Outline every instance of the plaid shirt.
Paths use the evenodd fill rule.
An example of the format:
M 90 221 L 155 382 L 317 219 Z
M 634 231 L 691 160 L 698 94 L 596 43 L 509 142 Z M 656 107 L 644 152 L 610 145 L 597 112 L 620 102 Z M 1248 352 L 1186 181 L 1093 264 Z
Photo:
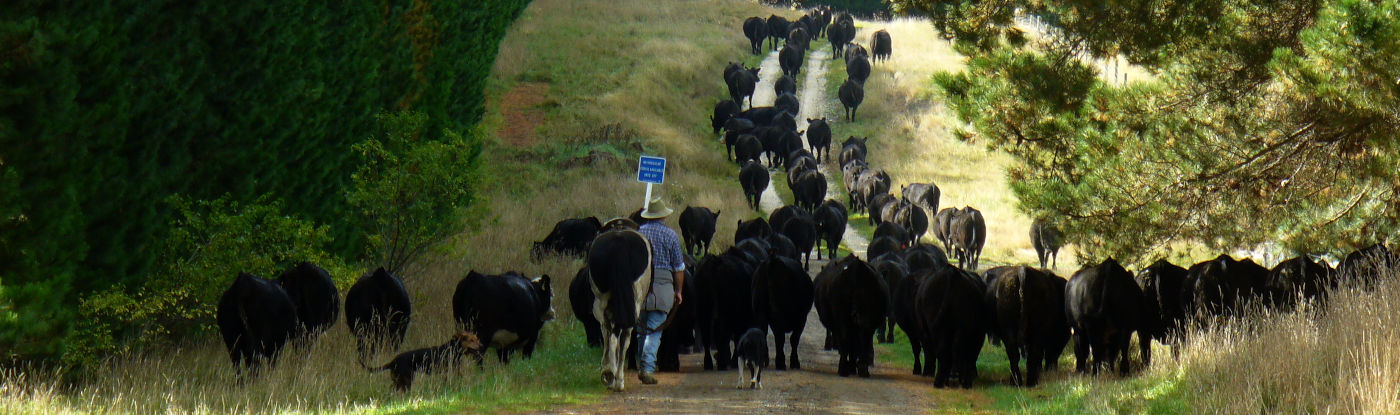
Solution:
M 640 231 L 648 240 L 652 248 L 652 267 L 677 271 L 685 271 L 685 265 L 680 242 L 676 232 L 660 221 L 650 221 L 640 226 Z

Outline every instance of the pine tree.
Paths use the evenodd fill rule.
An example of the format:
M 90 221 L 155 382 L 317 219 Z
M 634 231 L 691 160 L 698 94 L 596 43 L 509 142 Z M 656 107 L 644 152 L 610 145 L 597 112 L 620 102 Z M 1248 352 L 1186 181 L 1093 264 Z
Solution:
M 966 71 L 936 77 L 956 114 L 970 126 L 959 136 L 1013 154 L 1020 162 L 1009 172 L 1013 190 L 1028 212 L 1064 216 L 1067 236 L 1091 260 L 1111 256 L 1148 261 L 1178 241 L 1197 241 L 1218 249 L 1246 247 L 1266 241 L 1280 241 L 1297 252 L 1340 253 L 1375 242 L 1395 241 L 1400 227 L 1400 64 L 1400 8 L 1395 1 L 1322 0 L 1301 2 L 1233 0 L 1120 1 L 1058 0 L 944 1 L 895 0 L 897 10 L 925 14 L 971 58 Z M 1154 74 L 1150 80 L 1123 85 L 1104 81 L 1087 59 L 1120 56 Z M 1017 21 L 1040 21 L 1050 28 L 1047 40 L 1019 48 L 1025 36 Z

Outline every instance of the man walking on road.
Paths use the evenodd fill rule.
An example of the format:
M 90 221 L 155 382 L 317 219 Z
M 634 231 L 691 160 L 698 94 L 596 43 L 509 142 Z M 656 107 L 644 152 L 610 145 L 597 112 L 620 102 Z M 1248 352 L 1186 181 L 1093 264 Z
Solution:
M 665 225 L 664 220 L 673 212 L 658 198 L 653 198 L 641 215 L 644 221 L 639 230 L 647 239 L 651 246 L 652 252 L 653 281 L 642 308 L 638 343 L 639 379 L 643 384 L 657 384 L 654 374 L 656 367 L 657 355 L 662 333 L 660 329 L 673 307 L 683 301 L 682 288 L 684 286 L 685 266 L 680 242 L 675 231 Z

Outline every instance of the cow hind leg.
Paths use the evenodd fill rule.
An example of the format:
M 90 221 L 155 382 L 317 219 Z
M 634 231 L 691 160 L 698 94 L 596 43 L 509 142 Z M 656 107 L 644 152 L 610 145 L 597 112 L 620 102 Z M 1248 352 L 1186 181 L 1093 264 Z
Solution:
M 1042 367 L 1042 361 L 1044 357 L 1044 348 L 1033 342 L 1028 342 L 1025 348 L 1027 352 L 1026 373 L 1027 371 L 1025 386 L 1029 387 L 1033 387 L 1037 385 Z
M 775 367 L 776 370 L 786 370 L 785 355 L 783 348 L 785 342 L 784 333 L 779 328 L 773 328 L 772 332 L 774 336 L 775 352 L 776 356 Z M 765 349 L 764 353 L 767 353 Z
M 921 375 L 921 367 L 920 358 L 921 346 L 919 340 L 912 337 L 909 340 L 911 350 L 911 354 L 913 358 L 913 362 L 912 375 Z
M 1023 384 L 1022 374 L 1019 368 L 1019 363 L 1020 357 L 1019 346 L 1016 342 L 1010 341 L 1004 341 L 1004 348 L 1009 364 L 1009 368 L 1011 375 L 1010 381 L 1012 385 L 1019 386 Z M 1027 365 L 1029 369 L 1031 364 L 1028 360 Z
M 790 340 L 790 368 L 793 370 L 800 370 L 801 368 L 800 361 L 798 355 L 800 340 L 802 333 L 802 329 L 800 327 L 792 333 Z

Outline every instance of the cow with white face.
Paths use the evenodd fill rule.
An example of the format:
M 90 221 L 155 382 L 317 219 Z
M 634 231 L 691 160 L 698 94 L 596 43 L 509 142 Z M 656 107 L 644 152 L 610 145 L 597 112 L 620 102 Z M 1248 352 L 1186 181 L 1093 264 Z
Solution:
M 529 278 L 513 271 L 500 275 L 484 275 L 471 270 L 459 283 L 453 298 L 453 313 L 457 322 L 464 330 L 476 332 L 485 347 L 495 348 L 501 363 L 509 363 L 509 353 L 519 348 L 524 359 L 531 357 L 543 323 L 553 319 L 555 314 L 552 304 L 552 289 L 549 276 L 545 275 Z
M 626 354 L 643 302 L 652 283 L 651 268 L 651 248 L 649 242 L 637 229 L 636 223 L 626 219 L 614 219 L 603 226 L 604 232 L 595 239 L 587 256 L 587 266 L 595 299 L 593 309 L 594 316 L 600 323 L 603 335 L 603 358 L 602 379 L 609 389 L 621 392 L 624 388 Z

